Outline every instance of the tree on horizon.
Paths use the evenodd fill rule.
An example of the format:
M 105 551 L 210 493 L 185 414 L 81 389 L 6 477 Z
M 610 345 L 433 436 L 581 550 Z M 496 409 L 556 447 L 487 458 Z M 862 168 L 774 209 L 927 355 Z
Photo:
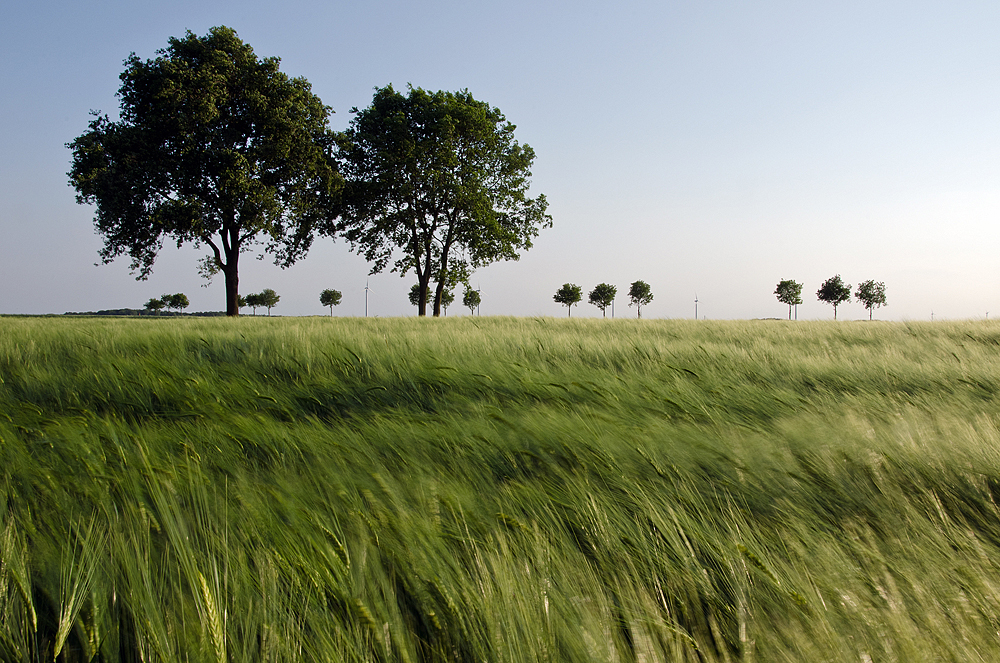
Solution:
M 440 316 L 444 290 L 466 280 L 472 269 L 500 260 L 518 260 L 520 250 L 529 250 L 540 229 L 552 226 L 545 196 L 528 197 L 530 169 L 536 155 L 528 145 L 521 145 L 513 138 L 514 127 L 498 109 L 474 98 L 467 90 L 456 92 L 432 92 L 410 86 L 405 96 L 390 85 L 376 90 L 370 107 L 355 112 L 338 153 L 346 181 L 344 211 L 339 222 L 328 226 L 326 233 L 342 235 L 358 253 L 374 264 L 370 273 L 379 273 L 387 267 L 403 276 L 412 270 L 418 279 L 418 315 L 426 316 L 430 285 L 434 284 L 433 315 Z
M 653 299 L 653 295 L 650 286 L 641 279 L 631 284 L 629 292 L 629 297 L 630 301 L 629 306 L 635 305 L 637 309 L 637 318 L 641 318 L 641 307 L 650 303 Z
M 778 301 L 789 306 L 789 320 L 791 320 L 792 314 L 792 307 L 802 303 L 801 294 L 803 285 L 793 280 L 780 280 L 774 293 L 777 297 Z
M 126 61 L 119 91 L 120 121 L 96 112 L 87 132 L 67 144 L 73 154 L 69 178 L 79 204 L 96 204 L 95 228 L 105 243 L 99 254 L 104 265 L 127 253 L 137 280 L 147 279 L 164 241 L 210 248 L 198 271 L 209 277 L 221 271 L 225 276 L 227 316 L 238 316 L 239 256 L 259 242 L 278 266 L 288 267 L 307 253 L 319 223 L 337 216 L 341 179 L 332 156 L 337 136 L 327 125 L 330 109 L 314 94 L 305 78 L 290 78 L 280 70 L 278 57 L 261 58 L 230 29 L 222 25 L 201 38 L 188 31 L 183 38 L 170 38 L 154 59 L 143 61 L 133 53 Z
M 588 299 L 589 303 L 595 305 L 602 311 L 603 317 L 606 317 L 606 309 L 611 305 L 615 298 L 617 290 L 615 286 L 605 283 L 598 284 L 589 294 Z
M 849 301 L 851 297 L 851 285 L 843 282 L 839 274 L 824 281 L 816 295 L 819 300 L 832 305 L 834 310 L 834 319 L 837 320 L 837 309 L 840 304 Z
M 582 288 L 576 284 L 566 283 L 559 289 L 553 297 L 554 301 L 567 307 L 569 313 L 568 317 L 571 317 L 571 307 L 581 301 L 582 297 Z

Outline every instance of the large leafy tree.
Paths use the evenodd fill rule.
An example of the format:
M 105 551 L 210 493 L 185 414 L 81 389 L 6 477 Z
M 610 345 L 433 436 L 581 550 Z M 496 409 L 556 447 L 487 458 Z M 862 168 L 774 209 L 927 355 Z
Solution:
M 334 165 L 335 133 L 326 126 L 330 112 L 303 78 L 290 78 L 279 70 L 279 58 L 259 59 L 231 28 L 217 27 L 201 38 L 189 32 L 182 38 L 171 38 L 155 59 L 143 61 L 132 53 L 121 76 L 119 121 L 97 113 L 86 132 L 67 145 L 74 151 L 70 179 L 79 203 L 96 203 L 95 227 L 105 242 L 100 255 L 105 264 L 126 253 L 139 280 L 147 278 L 164 240 L 210 249 L 202 267 L 209 275 L 220 271 L 225 275 L 227 315 L 238 315 L 238 267 L 240 255 L 258 245 L 284 268 L 306 254 L 318 223 L 336 216 L 341 179 Z
M 823 282 L 817 293 L 818 300 L 833 305 L 835 321 L 837 318 L 837 307 L 842 303 L 849 301 L 851 297 L 851 285 L 844 283 L 839 274 Z
M 869 311 L 869 318 L 872 319 L 873 309 L 886 305 L 886 294 L 884 282 L 876 282 L 872 280 L 866 280 L 858 285 L 856 292 L 854 294 L 855 299 L 864 305 Z
M 529 249 L 540 229 L 552 225 L 544 195 L 528 197 L 530 169 L 535 156 L 532 149 L 513 140 L 514 125 L 507 122 L 501 111 L 473 98 L 469 92 L 432 92 L 410 87 L 406 96 L 389 86 L 376 90 L 371 106 L 355 113 L 340 150 L 342 172 L 346 181 L 343 212 L 339 223 L 327 230 L 344 235 L 355 249 L 373 263 L 372 274 L 388 268 L 405 276 L 412 269 L 418 280 L 418 315 L 426 315 L 430 285 L 434 284 L 433 315 L 440 316 L 443 294 L 453 283 L 467 281 L 470 270 L 500 260 L 517 260 L 520 251 Z
M 791 320 L 792 312 L 792 307 L 802 303 L 801 293 L 803 285 L 793 280 L 780 280 L 774 293 L 777 297 L 778 301 L 789 306 L 789 320 Z

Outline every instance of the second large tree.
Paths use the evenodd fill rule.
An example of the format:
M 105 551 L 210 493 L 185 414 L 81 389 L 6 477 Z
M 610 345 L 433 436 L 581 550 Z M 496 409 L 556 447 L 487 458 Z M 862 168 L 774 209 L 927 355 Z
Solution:
M 513 137 L 514 128 L 498 109 L 476 100 L 467 92 L 430 92 L 411 87 L 405 96 L 389 86 L 376 90 L 371 107 L 356 112 L 341 147 L 341 168 L 346 181 L 343 214 L 336 230 L 373 264 L 372 273 L 380 272 L 392 263 L 391 271 L 416 273 L 419 288 L 418 313 L 426 316 L 430 287 L 434 286 L 433 315 L 440 316 L 443 291 L 448 284 L 466 279 L 470 270 L 498 260 L 517 260 L 520 251 L 530 248 L 540 229 L 552 225 L 544 195 L 528 197 L 530 170 L 535 154 L 529 146 L 518 144 Z

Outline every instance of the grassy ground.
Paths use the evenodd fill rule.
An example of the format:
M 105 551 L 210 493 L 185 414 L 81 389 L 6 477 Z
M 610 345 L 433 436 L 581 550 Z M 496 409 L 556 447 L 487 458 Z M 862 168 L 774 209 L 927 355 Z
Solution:
M 11 661 L 702 661 L 1000 661 L 1000 412 L 1000 326 L 984 322 L 923 324 L 562 320 L 464 317 L 449 319 L 0 319 L 0 659 Z

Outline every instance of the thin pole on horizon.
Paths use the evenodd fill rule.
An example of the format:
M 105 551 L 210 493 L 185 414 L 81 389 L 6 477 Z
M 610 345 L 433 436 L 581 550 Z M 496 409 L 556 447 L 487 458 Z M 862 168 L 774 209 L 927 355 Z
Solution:
M 698 320 L 698 301 L 699 303 L 698 297 L 696 291 L 695 293 L 695 301 L 694 299 L 695 307 L 695 320 Z
M 480 300 L 478 304 L 477 302 L 476 312 L 477 310 L 477 317 L 481 317 L 481 283 L 477 283 L 477 288 L 476 292 L 480 295 Z
M 368 280 L 366 280 L 366 285 L 364 289 L 365 291 L 365 317 L 368 318 L 368 294 L 370 289 Z

